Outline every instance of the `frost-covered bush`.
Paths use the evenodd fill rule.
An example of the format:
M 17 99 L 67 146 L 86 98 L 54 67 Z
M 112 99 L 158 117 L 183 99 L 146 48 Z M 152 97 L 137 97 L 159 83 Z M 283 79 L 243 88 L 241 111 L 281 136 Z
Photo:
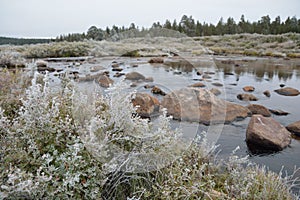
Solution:
M 21 67 L 21 68 L 25 67 L 25 62 L 26 62 L 24 58 L 23 58 L 21 54 L 15 51 L 7 50 L 2 50 L 4 51 L 0 51 L 0 68 L 2 67 L 6 68 L 10 68 Z
M 15 117 L 18 113 L 17 113 L 20 106 L 21 106 L 21 102 L 20 99 L 24 93 L 24 91 L 28 86 L 30 83 L 30 76 L 26 74 L 23 70 L 19 70 L 17 69 L 13 71 L 7 70 L 9 69 L 5 69 L 1 71 L 0 72 L 0 104 L 5 113 L 6 116 L 11 119 Z
M 50 199 L 58 198 L 65 199 L 71 198 L 76 199 L 88 198 L 89 199 L 96 199 L 100 197 L 101 191 L 100 183 L 103 179 L 101 171 L 101 165 L 86 151 L 77 131 L 77 127 L 72 117 L 72 89 L 68 85 L 60 91 L 62 95 L 53 93 L 49 86 L 49 82 L 46 75 L 44 81 L 44 85 L 36 83 L 36 75 L 25 96 L 22 100 L 22 106 L 19 110 L 18 117 L 9 121 L 5 117 L 2 111 L 1 116 L 1 168 L 0 196 L 3 198 L 14 199 L 24 195 L 30 198 L 37 199 L 41 199 L 45 198 Z
M 154 125 L 136 115 L 135 108 L 131 105 L 131 100 L 134 94 L 121 92 L 125 89 L 120 85 L 115 88 L 111 88 L 108 94 L 97 96 L 95 91 L 95 98 L 90 102 L 90 98 L 79 93 L 70 81 L 63 82 L 61 91 L 54 91 L 49 85 L 49 81 L 47 73 L 42 84 L 37 83 L 37 75 L 36 73 L 31 85 L 26 92 L 16 118 L 9 120 L 1 108 L 0 112 L 1 152 L 1 168 L 0 197 L 11 199 L 24 197 L 38 199 L 45 198 L 52 199 L 56 198 L 67 199 L 97 199 L 101 198 L 103 188 L 107 187 L 107 181 L 113 180 L 110 175 L 114 173 L 134 174 L 156 170 L 167 165 L 174 157 L 173 149 L 177 146 L 177 132 L 169 127 L 169 119 L 164 114 L 160 119 L 158 125 Z M 114 194 L 121 185 L 117 184 L 113 190 L 107 190 Z M 137 175 L 130 176 L 130 180 L 134 180 Z M 168 159 L 161 159 L 164 155 Z
M 55 43 L 46 44 L 28 45 L 27 44 L 26 49 L 24 52 L 24 56 L 28 58 L 37 58 L 58 57 L 70 57 L 87 56 L 89 53 L 90 47 L 88 42 L 57 42 Z

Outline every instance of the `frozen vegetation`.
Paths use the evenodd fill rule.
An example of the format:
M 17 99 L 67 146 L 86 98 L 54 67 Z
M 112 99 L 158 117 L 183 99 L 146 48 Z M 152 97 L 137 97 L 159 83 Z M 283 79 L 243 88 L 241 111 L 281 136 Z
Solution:
M 88 56 L 118 56 L 122 55 L 135 57 L 144 56 L 153 56 L 166 55 L 166 52 L 182 53 L 185 52 L 191 55 L 213 54 L 216 55 L 234 55 L 257 56 L 265 56 L 289 58 L 300 58 L 300 34 L 290 33 L 279 35 L 240 34 L 233 35 L 215 36 L 196 37 L 192 38 L 181 34 L 171 32 L 163 29 L 163 37 L 153 37 L 156 33 L 140 35 L 133 31 L 126 32 L 121 35 L 118 35 L 107 40 L 97 41 L 91 40 L 87 40 L 79 42 L 55 42 L 48 44 L 43 44 L 15 46 L 4 45 L 0 46 L 0 65 L 5 66 L 24 65 L 21 59 L 28 58 L 65 57 Z

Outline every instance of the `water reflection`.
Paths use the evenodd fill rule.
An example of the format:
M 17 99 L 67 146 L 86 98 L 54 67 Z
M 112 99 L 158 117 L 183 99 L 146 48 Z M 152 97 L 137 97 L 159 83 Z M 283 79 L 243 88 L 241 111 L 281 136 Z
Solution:
M 222 60 L 215 59 L 215 63 L 220 70 L 224 72 L 224 77 L 225 79 L 228 75 L 225 74 L 233 73 L 237 75 L 237 77 L 247 74 L 252 74 L 256 76 L 257 81 L 270 80 L 277 76 L 279 80 L 286 81 L 292 79 L 294 73 L 297 78 L 300 78 L 300 70 L 299 66 L 300 60 L 289 60 L 277 59 L 279 60 L 273 59 L 259 59 L 247 61 L 245 60 L 235 60 L 230 62 Z

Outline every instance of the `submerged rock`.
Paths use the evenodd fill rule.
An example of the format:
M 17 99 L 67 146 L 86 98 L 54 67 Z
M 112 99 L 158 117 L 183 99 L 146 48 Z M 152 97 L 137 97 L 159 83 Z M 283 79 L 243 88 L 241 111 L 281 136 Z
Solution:
M 253 115 L 248 125 L 246 133 L 246 142 L 252 146 L 253 149 L 253 147 L 258 149 L 269 150 L 273 150 L 277 151 L 283 149 L 289 145 L 291 141 L 291 135 L 286 129 L 286 128 L 272 118 L 268 117 L 264 117 L 261 115 Z
M 298 90 L 294 88 L 288 87 L 284 87 L 286 88 L 282 88 L 280 89 L 274 90 L 275 92 L 281 95 L 288 96 L 296 96 L 300 94 L 299 90 Z
M 159 57 L 154 57 L 156 58 L 152 58 L 147 62 L 152 63 L 164 63 L 164 59 Z
M 217 96 L 221 94 L 221 91 L 220 90 L 216 88 L 213 88 L 209 91 L 211 92 L 215 95 Z
M 238 94 L 237 97 L 239 100 L 246 101 L 256 101 L 259 99 L 252 94 Z
M 265 117 L 269 117 L 271 116 L 271 112 L 265 107 L 261 105 L 255 104 L 251 104 L 246 107 L 251 111 L 253 115 L 258 114 L 259 114 Z
M 300 137 L 300 121 L 296 121 L 298 122 L 295 122 L 291 124 L 290 124 L 286 127 L 288 131 L 289 131 L 294 134 Z
M 145 76 L 144 76 L 141 74 L 137 72 L 131 72 L 127 74 L 126 75 L 126 79 L 128 80 L 132 80 L 136 81 L 141 80 L 145 80 Z
M 266 97 L 270 97 L 271 95 L 270 91 L 268 90 L 264 91 L 263 93 Z
M 116 72 L 116 74 L 112 76 L 115 77 L 120 77 L 126 74 L 124 73 Z
M 158 94 L 164 96 L 167 94 L 158 87 L 159 86 L 154 86 L 151 91 L 153 94 Z
M 153 77 L 146 77 L 145 80 L 145 82 L 153 82 L 154 81 Z
M 281 116 L 284 115 L 288 115 L 289 113 L 285 111 L 278 109 L 279 110 L 269 109 L 269 111 L 273 114 Z
M 105 68 L 101 66 L 94 66 L 90 68 L 90 72 L 97 72 Z
M 216 83 L 213 83 L 211 84 L 217 87 L 222 87 L 224 85 L 222 83 L 214 82 Z
M 204 79 L 211 79 L 212 77 L 206 74 L 205 74 L 201 77 Z
M 159 107 L 160 103 L 159 103 L 158 99 L 146 93 L 136 93 L 135 98 L 132 99 L 132 102 L 134 106 L 138 106 L 137 111 L 138 114 L 142 117 L 147 118 L 151 117 L 152 114 L 159 111 Z
M 204 86 L 206 85 L 201 82 L 197 82 L 199 83 L 194 83 L 194 84 L 187 86 L 190 87 L 206 87 Z
M 246 86 L 242 88 L 244 89 L 243 90 L 246 92 L 252 92 L 256 89 L 252 86 Z
M 182 89 L 173 91 L 172 93 L 166 95 L 163 99 L 161 103 L 163 107 L 167 108 L 168 114 L 173 116 L 174 120 L 175 119 L 186 121 L 197 122 L 207 125 L 219 123 L 229 123 L 237 119 L 246 118 L 250 112 L 248 109 L 240 105 L 228 102 L 220 99 L 208 90 L 200 88 L 184 88 Z

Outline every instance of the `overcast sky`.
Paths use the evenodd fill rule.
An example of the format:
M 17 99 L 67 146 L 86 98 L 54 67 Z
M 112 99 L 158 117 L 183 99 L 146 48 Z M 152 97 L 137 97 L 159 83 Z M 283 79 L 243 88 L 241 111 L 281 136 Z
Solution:
M 167 19 L 180 21 L 181 17 L 185 14 L 189 16 L 192 15 L 197 21 L 216 24 L 222 16 L 225 20 L 229 17 L 233 17 L 238 22 L 242 14 L 250 21 L 257 21 L 263 16 L 268 14 L 272 20 L 279 15 L 283 21 L 289 16 L 293 16 L 300 17 L 300 0 L 203 0 L 149 0 L 145 1 L 141 0 L 48 0 L 0 0 L 0 36 L 23 37 L 55 37 L 61 34 L 86 32 L 91 25 L 95 25 L 101 28 L 110 27 L 114 24 L 118 26 L 129 26 L 133 21 L 138 27 L 150 27 L 152 23 L 158 21 L 163 22 Z

